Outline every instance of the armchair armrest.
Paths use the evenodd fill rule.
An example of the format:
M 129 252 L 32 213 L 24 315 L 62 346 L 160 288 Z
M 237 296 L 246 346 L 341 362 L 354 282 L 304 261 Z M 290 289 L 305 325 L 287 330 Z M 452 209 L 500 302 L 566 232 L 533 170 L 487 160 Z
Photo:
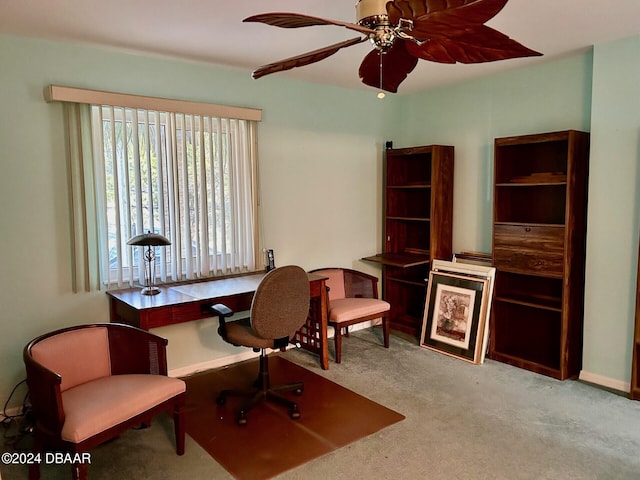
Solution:
M 348 298 L 378 298 L 378 289 L 377 285 L 378 281 L 377 277 L 356 270 L 344 269 L 345 296 Z
M 38 420 L 39 428 L 43 431 L 53 435 L 60 434 L 65 420 L 65 416 L 62 404 L 61 391 L 61 387 L 62 379 L 60 375 L 46 368 L 33 359 L 27 345 L 23 352 L 23 357 L 27 374 L 27 382 L 29 390 L 29 397 L 35 416 Z

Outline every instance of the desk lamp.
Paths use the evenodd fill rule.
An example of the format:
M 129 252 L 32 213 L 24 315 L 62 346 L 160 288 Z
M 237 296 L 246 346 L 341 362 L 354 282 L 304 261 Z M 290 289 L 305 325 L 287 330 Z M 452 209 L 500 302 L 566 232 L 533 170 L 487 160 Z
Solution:
M 145 281 L 145 286 L 141 291 L 141 295 L 155 295 L 160 293 L 159 289 L 155 284 L 155 250 L 151 247 L 171 245 L 171 243 L 167 238 L 159 234 L 154 234 L 149 231 L 145 234 L 140 234 L 133 237 L 127 242 L 128 245 L 148 247 L 144 252 L 145 269 L 144 267 Z

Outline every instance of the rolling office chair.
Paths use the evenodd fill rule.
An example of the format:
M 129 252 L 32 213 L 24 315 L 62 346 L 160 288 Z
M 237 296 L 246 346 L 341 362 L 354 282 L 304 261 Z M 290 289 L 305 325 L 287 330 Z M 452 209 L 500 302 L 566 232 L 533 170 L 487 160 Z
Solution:
M 383 341 L 384 347 L 389 348 L 389 316 L 390 304 L 378 298 L 378 279 L 371 275 L 356 270 L 345 268 L 321 268 L 310 272 L 328 277 L 326 283 L 329 297 L 327 318 L 329 323 L 334 329 L 335 361 L 341 364 L 342 348 L 342 335 L 348 336 L 348 327 L 352 325 L 381 318 L 383 330 Z
M 242 390 L 222 390 L 215 401 L 219 405 L 224 405 L 228 396 L 250 397 L 240 409 L 236 418 L 239 425 L 247 425 L 247 412 L 261 401 L 271 401 L 289 408 L 289 414 L 292 419 L 298 419 L 300 415 L 297 403 L 280 393 L 292 390 L 297 396 L 302 394 L 304 386 L 301 382 L 283 385 L 270 385 L 267 348 L 278 349 L 286 347 L 295 333 L 306 321 L 309 311 L 310 293 L 308 276 L 302 268 L 291 265 L 274 269 L 267 273 L 259 285 L 253 297 L 249 319 L 230 322 L 225 321 L 234 312 L 223 304 L 217 304 L 211 307 L 213 311 L 219 318 L 219 327 L 218 332 L 225 341 L 234 345 L 249 347 L 260 354 L 259 376 L 252 389 Z

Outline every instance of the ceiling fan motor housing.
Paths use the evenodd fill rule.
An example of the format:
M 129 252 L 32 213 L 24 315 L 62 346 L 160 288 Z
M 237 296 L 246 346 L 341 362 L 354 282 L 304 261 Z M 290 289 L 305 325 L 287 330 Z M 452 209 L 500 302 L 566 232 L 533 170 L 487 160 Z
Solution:
M 378 25 L 381 23 L 388 23 L 388 16 L 386 6 L 388 0 L 359 0 L 356 6 L 356 13 L 357 23 L 361 25 L 372 26 Z
M 384 53 L 392 46 L 396 38 L 396 34 L 393 27 L 390 23 L 386 8 L 386 4 L 388 0 L 360 0 L 356 5 L 356 12 L 357 22 L 359 25 L 368 27 L 375 30 L 375 33 L 369 35 L 369 39 L 378 51 Z

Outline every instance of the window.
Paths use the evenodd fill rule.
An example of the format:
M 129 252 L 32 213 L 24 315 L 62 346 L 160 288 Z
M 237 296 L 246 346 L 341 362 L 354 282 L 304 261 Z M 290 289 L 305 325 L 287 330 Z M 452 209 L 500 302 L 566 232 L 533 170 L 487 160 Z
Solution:
M 130 246 L 126 242 L 137 234 L 149 232 L 162 234 L 170 240 L 170 246 L 156 247 L 155 272 L 157 281 L 166 282 L 195 279 L 255 270 L 258 247 L 257 228 L 256 121 L 203 114 L 124 106 L 70 103 L 65 110 L 68 130 L 76 291 L 84 278 L 85 290 L 106 287 L 125 287 L 144 282 L 143 248 Z
M 162 234 L 171 240 L 171 245 L 157 248 L 156 271 L 162 281 L 189 279 L 255 269 L 253 215 L 253 171 L 249 149 L 252 130 L 247 121 L 115 107 L 92 106 L 92 134 L 95 168 L 101 183 L 97 189 L 98 211 L 105 213 L 98 223 L 101 242 L 101 260 L 103 276 L 110 284 L 143 277 L 140 247 L 129 247 L 126 241 L 133 236 L 149 231 Z

